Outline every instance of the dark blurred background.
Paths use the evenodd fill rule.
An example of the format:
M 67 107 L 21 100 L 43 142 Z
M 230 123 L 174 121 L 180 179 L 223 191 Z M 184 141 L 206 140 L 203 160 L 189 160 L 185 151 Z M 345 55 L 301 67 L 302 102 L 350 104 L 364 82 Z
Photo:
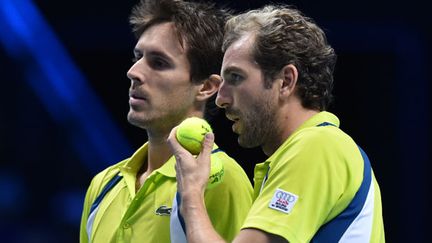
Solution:
M 58 1 L 50 0 L 0 0 L 0 76 L 1 82 L 0 117 L 0 242 L 77 242 L 83 199 L 91 178 L 100 170 L 127 157 L 147 140 L 145 132 L 127 123 L 129 81 L 125 75 L 131 64 L 132 52 L 135 42 L 128 23 L 129 13 L 136 0 L 109 1 L 93 0 Z M 330 110 L 339 116 L 342 128 L 353 137 L 368 154 L 381 188 L 387 242 L 427 242 L 430 216 L 430 143 L 431 101 L 430 95 L 432 40 L 432 17 L 424 1 L 355 1 L 329 0 L 325 1 L 284 1 L 296 6 L 309 16 L 313 17 L 327 33 L 330 42 L 338 54 L 338 61 L 335 73 L 335 101 Z M 266 159 L 259 149 L 241 149 L 236 142 L 236 136 L 231 133 L 231 124 L 219 113 L 212 122 L 218 144 L 241 163 L 252 179 L 253 165 Z M 216 3 L 241 11 L 262 6 L 269 1 L 220 1 Z

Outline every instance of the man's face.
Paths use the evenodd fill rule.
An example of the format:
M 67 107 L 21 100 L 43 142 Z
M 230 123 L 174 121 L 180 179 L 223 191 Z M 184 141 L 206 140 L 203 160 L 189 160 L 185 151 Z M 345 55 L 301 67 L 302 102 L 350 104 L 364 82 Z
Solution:
M 268 142 L 272 137 L 272 132 L 275 131 L 275 119 L 277 107 L 277 94 L 275 85 L 268 89 L 264 88 L 264 77 L 258 65 L 253 59 L 251 53 L 251 49 L 254 39 L 253 35 L 246 35 L 236 41 L 226 50 L 223 61 L 221 74 L 223 81 L 220 87 L 216 101 L 218 106 L 225 109 L 227 118 L 235 122 L 232 127 L 232 130 L 239 135 L 238 140 L 240 146 L 250 148 L 260 146 Z
M 145 129 L 157 129 L 165 132 L 177 124 L 192 110 L 195 99 L 195 94 L 199 91 L 199 86 L 191 83 L 190 78 L 190 67 L 189 62 L 186 56 L 186 50 L 182 47 L 171 23 L 162 23 L 150 27 L 140 37 L 134 49 L 134 53 L 136 61 L 127 73 L 128 78 L 131 80 L 131 86 L 129 90 L 129 101 L 130 109 L 128 115 L 128 121 L 132 124 Z

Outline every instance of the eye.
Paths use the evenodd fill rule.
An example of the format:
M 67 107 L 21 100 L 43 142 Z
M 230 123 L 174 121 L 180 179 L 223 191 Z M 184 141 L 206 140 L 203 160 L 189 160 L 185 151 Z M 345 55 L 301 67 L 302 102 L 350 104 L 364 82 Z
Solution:
M 244 77 L 242 75 L 232 72 L 230 73 L 228 74 L 230 75 L 227 75 L 226 79 L 225 79 L 228 84 L 232 85 L 236 85 L 240 83 L 240 82 L 244 80 Z
M 170 67 L 170 63 L 163 59 L 164 58 L 156 57 L 151 57 L 149 61 L 149 66 L 153 68 L 153 69 L 160 70 L 166 69 Z

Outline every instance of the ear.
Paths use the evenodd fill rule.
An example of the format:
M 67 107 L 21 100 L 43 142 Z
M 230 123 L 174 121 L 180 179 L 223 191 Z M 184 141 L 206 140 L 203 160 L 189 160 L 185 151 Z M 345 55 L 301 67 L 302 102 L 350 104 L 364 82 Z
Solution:
M 201 84 L 201 87 L 197 94 L 197 100 L 200 101 L 204 101 L 208 99 L 212 96 L 217 92 L 222 81 L 222 79 L 219 75 L 213 74 Z
M 298 78 L 298 72 L 297 68 L 293 65 L 291 64 L 287 64 L 289 65 L 284 66 L 281 71 L 281 75 L 280 92 L 281 96 L 286 97 L 290 96 L 294 92 Z

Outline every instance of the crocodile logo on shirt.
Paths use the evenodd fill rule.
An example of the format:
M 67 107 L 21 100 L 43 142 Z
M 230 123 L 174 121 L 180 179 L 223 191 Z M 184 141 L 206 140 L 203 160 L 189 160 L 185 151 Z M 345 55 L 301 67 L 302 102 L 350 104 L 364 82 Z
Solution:
M 156 209 L 155 213 L 157 214 L 155 215 L 164 216 L 170 216 L 171 214 L 172 208 L 170 208 L 164 205 L 160 206 L 160 207 Z

